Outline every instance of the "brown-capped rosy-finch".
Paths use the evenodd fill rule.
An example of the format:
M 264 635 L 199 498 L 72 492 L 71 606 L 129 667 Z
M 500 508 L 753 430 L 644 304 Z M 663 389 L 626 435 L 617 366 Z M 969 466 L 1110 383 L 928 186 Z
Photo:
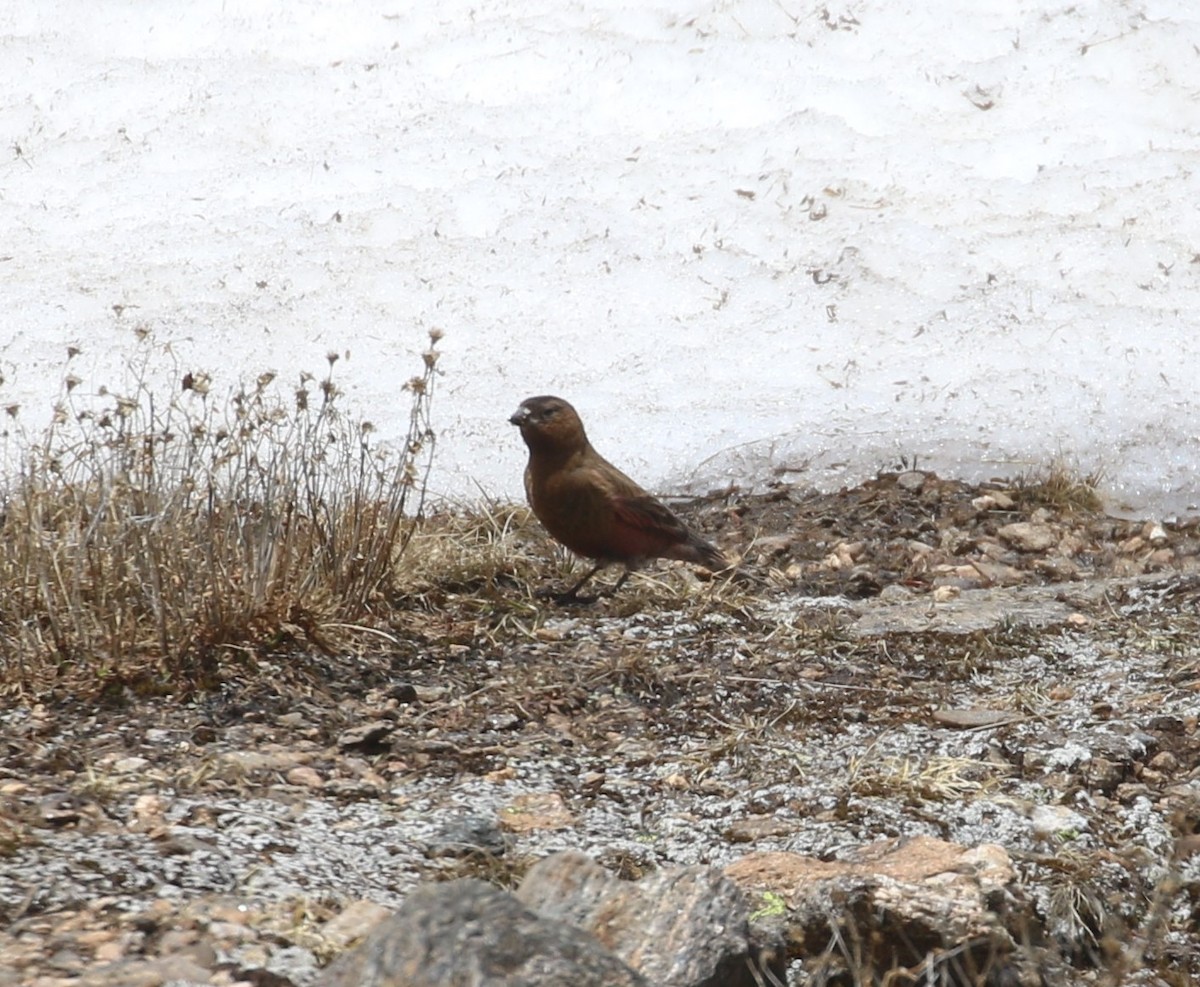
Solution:
M 562 603 L 578 599 L 578 590 L 600 569 L 611 564 L 623 564 L 626 570 L 611 591 L 615 593 L 640 563 L 657 558 L 681 560 L 719 571 L 730 565 L 719 550 L 687 527 L 674 513 L 598 454 L 590 444 L 578 414 L 568 402 L 555 396 L 536 396 L 523 401 L 509 421 L 518 426 L 530 454 L 524 477 L 527 498 L 535 515 L 554 538 L 575 553 L 595 561 L 596 565 L 576 584 L 556 598 Z

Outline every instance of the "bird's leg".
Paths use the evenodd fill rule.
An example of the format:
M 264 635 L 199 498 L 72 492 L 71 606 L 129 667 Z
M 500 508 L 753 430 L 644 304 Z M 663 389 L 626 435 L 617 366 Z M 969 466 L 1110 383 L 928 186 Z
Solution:
M 579 580 L 575 584 L 565 591 L 557 593 L 548 587 L 539 590 L 534 594 L 540 598 L 551 597 L 557 603 L 569 603 L 573 602 L 584 603 L 594 602 L 597 597 L 579 597 L 578 591 L 601 569 L 608 563 L 600 562 L 594 566 Z
M 603 592 L 603 596 L 614 596 L 620 589 L 634 570 L 632 565 L 626 565 L 625 570 L 616 583 L 609 589 Z

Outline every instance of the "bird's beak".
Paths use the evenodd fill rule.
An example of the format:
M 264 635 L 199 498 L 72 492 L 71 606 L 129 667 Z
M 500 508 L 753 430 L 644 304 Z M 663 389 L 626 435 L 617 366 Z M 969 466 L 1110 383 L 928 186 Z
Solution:
M 522 404 L 510 417 L 508 422 L 519 427 L 525 423 L 529 416 L 529 409 Z

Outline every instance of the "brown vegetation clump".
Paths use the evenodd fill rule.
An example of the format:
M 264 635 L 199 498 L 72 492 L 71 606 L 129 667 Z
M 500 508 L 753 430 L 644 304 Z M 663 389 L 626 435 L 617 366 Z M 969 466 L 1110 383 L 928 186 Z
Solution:
M 95 402 L 78 398 L 79 378 L 69 373 L 49 427 L 35 440 L 19 435 L 6 486 L 0 492 L 0 677 L 6 694 L 40 695 L 52 691 L 91 695 L 130 688 L 140 692 L 177 691 L 214 684 L 222 657 L 246 657 L 299 640 L 323 649 L 348 623 L 364 618 L 388 594 L 397 561 L 404 552 L 423 504 L 434 441 L 430 418 L 440 334 L 434 331 L 419 374 L 405 385 L 412 406 L 405 446 L 397 454 L 374 442 L 372 424 L 343 415 L 332 371 L 339 356 L 332 353 L 324 380 L 305 373 L 290 396 L 269 372 L 220 399 L 208 374 L 186 372 L 166 399 L 147 377 L 148 350 L 127 394 L 100 389 Z
M 1031 509 L 1043 507 L 1065 515 L 1081 513 L 1098 512 L 1103 510 L 1103 503 L 1098 492 L 1104 478 L 1102 470 L 1082 474 L 1059 459 L 1043 469 L 1035 470 L 1017 477 L 1013 483 L 1015 499 L 1018 503 Z

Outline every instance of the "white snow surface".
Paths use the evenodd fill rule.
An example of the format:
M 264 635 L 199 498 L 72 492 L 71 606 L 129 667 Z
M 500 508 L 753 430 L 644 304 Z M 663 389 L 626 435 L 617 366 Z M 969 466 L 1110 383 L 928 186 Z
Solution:
M 175 369 L 208 370 L 227 386 L 265 370 L 324 373 L 326 352 L 349 354 L 335 369 L 350 405 L 394 442 L 405 434 L 408 403 L 399 386 L 417 371 L 429 328 L 446 331 L 435 414 L 442 429 L 432 488 L 447 497 L 519 497 L 524 448 L 506 419 L 524 396 L 555 392 L 577 405 L 599 450 L 657 492 L 787 478 L 831 487 L 906 461 L 968 478 L 1006 475 L 1062 457 L 1077 469 L 1105 469 L 1113 508 L 1171 515 L 1193 508 L 1200 433 L 1200 5 L 1193 0 L 727 0 L 492 0 L 193 0 L 6 0 L 0 8 L 0 405 L 20 405 L 24 424 L 49 415 L 73 345 L 84 351 L 70 366 L 93 388 L 118 385 L 141 328 L 172 348 Z

